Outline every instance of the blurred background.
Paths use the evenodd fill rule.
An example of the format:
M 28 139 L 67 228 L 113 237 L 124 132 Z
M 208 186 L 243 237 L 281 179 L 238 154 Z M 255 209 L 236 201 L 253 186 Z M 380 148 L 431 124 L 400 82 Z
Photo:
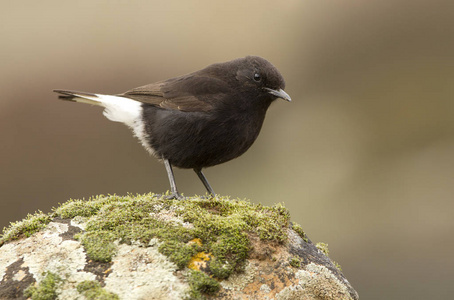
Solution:
M 216 193 L 242 198 L 266 205 L 283 202 L 314 242 L 329 243 L 331 257 L 342 265 L 344 273 L 363 299 L 449 299 L 454 291 L 454 96 L 454 7 L 452 1 L 381 1 L 235 1 L 207 1 L 3 1 L 0 16 L 0 228 L 39 209 L 45 212 L 71 198 L 87 198 L 97 194 L 163 192 L 169 188 L 164 167 L 146 153 L 125 126 L 105 120 L 99 107 L 58 101 L 51 89 L 67 89 L 103 93 L 120 93 L 138 86 L 194 71 L 213 63 L 253 54 L 265 57 L 279 69 L 285 78 L 293 102 L 277 101 L 270 107 L 261 135 L 249 151 L 238 159 L 205 171 Z M 186 196 L 206 192 L 192 170 L 176 170 L 177 185 Z

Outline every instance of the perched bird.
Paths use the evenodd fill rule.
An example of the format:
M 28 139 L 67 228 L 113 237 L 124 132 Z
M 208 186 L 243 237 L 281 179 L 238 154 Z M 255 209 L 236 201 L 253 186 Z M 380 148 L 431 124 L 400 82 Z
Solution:
M 285 83 L 281 74 L 270 62 L 258 56 L 248 56 L 223 63 L 216 63 L 196 72 L 139 87 L 118 95 L 109 95 L 63 90 L 53 90 L 60 94 L 59 99 L 96 105 L 106 108 L 103 113 L 109 120 L 126 124 L 134 133 L 148 152 L 164 162 L 170 183 L 171 191 L 169 199 L 183 199 L 177 189 L 173 173 L 172 166 L 180 168 L 192 168 L 201 180 L 210 195 L 215 195 L 201 169 L 229 161 L 243 154 L 255 141 L 261 129 L 267 109 L 277 97 L 291 102 L 290 96 L 284 91 Z

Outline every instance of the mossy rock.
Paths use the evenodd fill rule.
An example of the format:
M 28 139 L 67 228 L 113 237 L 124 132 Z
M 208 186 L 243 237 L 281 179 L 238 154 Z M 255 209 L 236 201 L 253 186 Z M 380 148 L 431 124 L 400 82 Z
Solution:
M 255 279 L 251 270 L 267 265 L 275 264 L 277 268 L 289 266 L 296 272 L 312 262 L 312 257 L 316 257 L 316 263 L 325 264 L 336 280 L 344 278 L 327 257 L 312 244 L 299 224 L 291 224 L 289 211 L 281 204 L 269 207 L 243 200 L 224 197 L 211 198 L 195 197 L 183 200 L 168 200 L 152 194 L 132 196 L 97 196 L 87 200 L 70 200 L 54 209 L 50 214 L 37 213 L 20 222 L 12 223 L 0 238 L 1 248 L 20 247 L 13 242 L 31 235 L 36 232 L 38 240 L 40 232 L 69 230 L 76 227 L 67 240 L 83 250 L 81 254 L 90 265 L 84 267 L 84 279 L 71 288 L 73 292 L 88 298 L 121 299 L 123 290 L 116 290 L 116 284 L 112 283 L 121 264 L 120 258 L 131 256 L 135 267 L 127 269 L 145 276 L 162 271 L 161 278 L 170 281 L 175 280 L 181 282 L 180 290 L 168 299 L 192 299 L 217 298 L 237 293 L 239 288 L 247 284 L 252 285 Z M 152 265 L 141 265 L 149 261 L 162 261 L 164 256 L 171 264 L 158 270 L 143 272 L 139 268 L 148 268 Z M 58 270 L 52 270 L 58 277 L 58 286 L 67 286 L 75 275 Z M 355 299 L 355 293 L 346 280 L 341 284 L 346 284 L 348 297 Z M 28 291 L 38 291 L 35 283 Z M 55 239 L 58 244 L 58 238 L 69 234 L 61 233 Z M 41 277 L 38 287 L 46 283 Z M 289 277 L 288 284 L 295 284 L 294 280 Z M 167 278 L 176 274 L 178 279 Z M 159 287 L 164 294 L 165 288 Z
M 156 238 L 160 240 L 159 251 L 165 255 L 181 269 L 185 268 L 193 256 L 200 252 L 212 253 L 217 262 L 213 271 L 223 279 L 227 278 L 232 272 L 241 270 L 250 250 L 250 243 L 247 234 L 257 234 L 262 240 L 273 241 L 282 244 L 287 238 L 287 229 L 289 225 L 289 213 L 281 204 L 271 207 L 254 204 L 244 200 L 224 198 L 207 199 L 203 198 L 191 198 L 183 201 L 177 200 L 167 200 L 150 194 L 136 197 L 102 196 L 96 197 L 88 201 L 78 200 L 72 200 L 55 209 L 55 214 L 62 218 L 69 218 L 80 217 L 88 218 L 85 228 L 85 232 L 78 236 L 87 251 L 88 257 L 93 260 L 103 262 L 109 262 L 115 253 L 114 241 L 129 244 L 133 241 L 137 241 L 146 246 L 152 239 Z M 196 238 L 201 241 L 200 245 L 188 242 Z M 221 271 L 219 265 L 227 265 L 231 266 Z

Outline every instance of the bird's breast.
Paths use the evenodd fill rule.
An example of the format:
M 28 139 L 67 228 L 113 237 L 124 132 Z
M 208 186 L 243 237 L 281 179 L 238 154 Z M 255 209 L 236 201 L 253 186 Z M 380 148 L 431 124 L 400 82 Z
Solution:
M 149 145 L 154 151 L 156 156 L 169 159 L 173 165 L 182 168 L 203 168 L 216 165 L 233 159 L 241 155 L 251 146 L 258 136 L 265 116 L 239 111 L 230 111 L 226 110 L 213 112 L 186 112 L 151 109 L 144 109 L 144 119 L 146 123 L 145 129 L 147 133 Z

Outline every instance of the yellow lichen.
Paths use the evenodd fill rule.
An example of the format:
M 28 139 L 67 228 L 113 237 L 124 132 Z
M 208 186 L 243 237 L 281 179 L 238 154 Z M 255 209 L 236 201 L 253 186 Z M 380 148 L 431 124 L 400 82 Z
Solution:
M 191 240 L 187 243 L 194 243 L 198 245 L 198 246 L 202 246 L 202 242 L 200 238 L 195 238 Z
M 213 257 L 211 253 L 201 252 L 199 252 L 193 256 L 189 262 L 188 267 L 189 269 L 196 270 L 202 270 L 206 268 L 207 266 L 207 262 L 209 262 Z

